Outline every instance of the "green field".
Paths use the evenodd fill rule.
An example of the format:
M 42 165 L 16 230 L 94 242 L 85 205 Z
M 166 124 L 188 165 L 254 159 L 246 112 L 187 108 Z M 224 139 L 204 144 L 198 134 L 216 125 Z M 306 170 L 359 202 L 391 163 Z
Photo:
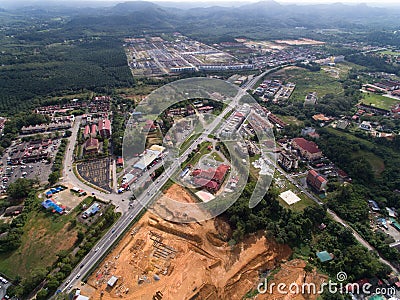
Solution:
M 76 218 L 80 210 L 77 208 L 67 215 L 51 215 L 51 213 L 46 211 L 39 206 L 37 209 L 29 213 L 28 220 L 23 229 L 22 242 L 21 246 L 13 252 L 0 255 L 0 271 L 10 277 L 14 279 L 17 275 L 23 277 L 27 276 L 30 272 L 36 268 L 45 268 L 51 266 L 57 259 L 57 253 L 62 250 L 68 250 L 72 248 L 77 239 L 77 233 L 80 229 L 86 232 L 86 227 L 78 224 L 71 229 L 70 221 Z M 84 200 L 89 203 L 92 201 L 92 197 L 89 197 Z
M 384 171 L 385 167 L 385 165 L 383 159 L 372 153 L 367 151 L 363 151 L 361 150 L 356 153 L 352 154 L 352 157 L 355 158 L 365 158 L 371 166 L 372 168 L 372 170 L 376 176 L 378 176 Z
M 216 152 L 214 152 L 216 151 L 212 152 L 211 157 L 215 160 L 221 162 L 223 162 L 224 161 L 222 157 Z
M 298 119 L 294 116 L 281 115 L 277 114 L 278 117 L 286 123 L 290 125 L 293 125 L 302 127 L 304 126 L 304 122 Z
M 384 170 L 385 166 L 383 159 L 371 152 L 361 150 L 356 153 L 353 153 L 352 156 L 354 158 L 364 157 L 369 163 L 375 175 L 379 176 Z M 331 128 L 326 128 L 329 132 L 336 135 L 337 136 L 342 136 L 350 140 L 352 140 L 356 141 L 361 144 L 365 145 L 365 147 L 370 148 L 374 147 L 373 143 L 369 141 L 355 136 L 350 133 L 345 132 L 341 131 Z
M 387 97 L 384 96 L 371 93 L 363 93 L 362 95 L 363 99 L 360 101 L 365 104 L 374 106 L 378 108 L 389 110 L 395 105 L 395 104 L 400 103 L 400 100 Z
M 291 183 L 284 177 L 278 172 L 276 170 L 275 174 L 275 178 L 279 178 L 279 179 L 283 184 L 284 185 L 280 187 L 278 186 L 280 193 L 285 191 L 290 190 L 296 194 L 296 195 L 302 200 L 289 206 L 286 202 L 279 197 L 278 198 L 280 205 L 285 208 L 290 209 L 297 212 L 302 211 L 307 207 L 312 206 L 316 206 L 317 204 L 303 193 L 301 193 L 299 189 Z
M 299 101 L 303 102 L 306 96 L 310 92 L 317 92 L 319 98 L 331 93 L 334 94 L 338 94 L 344 92 L 339 81 L 328 74 L 323 70 L 316 72 L 312 72 L 302 68 L 291 67 L 279 71 L 271 75 L 269 78 L 276 79 L 280 79 L 286 82 L 292 82 L 296 84 L 296 87 L 293 93 L 290 97 L 291 101 Z
M 379 52 L 380 54 L 385 55 L 396 56 L 400 56 L 400 52 L 396 52 L 388 50 L 383 51 Z
M 211 142 L 207 142 L 209 141 L 205 142 L 202 142 L 200 145 L 200 150 L 194 154 L 194 156 L 188 161 L 182 164 L 182 168 L 183 168 L 190 164 L 194 166 L 198 163 L 201 158 L 202 157 L 206 154 L 211 153 L 209 152 L 211 151 L 206 148 L 211 145 Z
M 366 147 L 370 148 L 374 147 L 374 144 L 371 142 L 367 140 L 354 136 L 353 134 L 349 133 L 339 130 L 329 127 L 327 127 L 326 130 L 331 133 L 337 136 L 341 136 L 345 137 L 350 140 L 353 140 L 365 145 Z

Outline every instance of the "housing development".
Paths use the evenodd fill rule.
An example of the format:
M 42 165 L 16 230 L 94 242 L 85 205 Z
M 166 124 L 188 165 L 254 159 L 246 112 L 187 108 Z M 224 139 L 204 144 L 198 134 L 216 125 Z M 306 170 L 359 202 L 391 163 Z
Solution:
M 45 11 L 39 4 L 0 4 L 0 173 L 0 299 L 72 299 L 76 300 L 119 299 L 311 299 L 400 300 L 400 44 L 397 31 L 400 9 L 346 4 L 303 5 L 281 4 L 271 1 L 209 8 L 200 3 L 171 3 L 163 5 L 147 2 L 88 4 L 88 8 L 50 5 Z

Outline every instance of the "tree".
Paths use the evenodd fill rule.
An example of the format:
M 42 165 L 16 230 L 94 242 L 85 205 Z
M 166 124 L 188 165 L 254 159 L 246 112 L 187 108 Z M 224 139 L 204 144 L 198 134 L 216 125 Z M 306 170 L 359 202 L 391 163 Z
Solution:
M 48 178 L 49 184 L 52 185 L 54 184 L 59 180 L 60 176 L 60 172 L 58 171 L 54 171 L 51 173 L 50 174 Z
M 47 299 L 48 291 L 46 289 L 42 289 L 37 293 L 36 298 L 38 300 L 45 300 Z
M 8 194 L 12 199 L 19 200 L 26 198 L 31 190 L 33 183 L 33 181 L 29 179 L 22 178 L 18 178 L 15 182 L 10 184 L 8 190 L 7 189 Z

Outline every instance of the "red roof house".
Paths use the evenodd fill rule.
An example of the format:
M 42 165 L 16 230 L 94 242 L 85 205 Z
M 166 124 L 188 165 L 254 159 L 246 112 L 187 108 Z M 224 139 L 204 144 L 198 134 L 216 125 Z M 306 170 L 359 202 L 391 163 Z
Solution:
M 109 119 L 102 119 L 104 120 L 99 120 L 98 127 L 98 128 L 100 135 L 104 138 L 109 138 L 111 135 L 111 123 Z
M 301 138 L 294 138 L 292 141 L 292 147 L 295 149 L 299 150 L 302 156 L 308 160 L 314 160 L 322 157 L 322 152 L 314 142 L 306 140 L 307 139 Z
M 96 139 L 91 137 L 85 142 L 84 147 L 86 153 L 97 153 L 99 150 L 99 141 Z

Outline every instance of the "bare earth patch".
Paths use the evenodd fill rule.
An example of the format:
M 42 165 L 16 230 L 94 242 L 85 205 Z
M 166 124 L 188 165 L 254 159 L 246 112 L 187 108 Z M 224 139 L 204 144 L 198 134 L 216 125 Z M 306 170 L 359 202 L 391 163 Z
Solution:
M 289 247 L 267 240 L 261 232 L 247 238 L 244 242 L 231 247 L 227 242 L 231 232 L 229 225 L 220 218 L 199 223 L 181 224 L 168 222 L 147 212 L 141 219 L 90 277 L 87 285 L 82 287 L 82 294 L 89 296 L 93 299 L 151 299 L 157 292 L 161 292 L 164 299 L 190 299 L 195 296 L 199 299 L 240 299 L 251 289 L 257 287 L 259 272 L 273 269 L 283 260 L 287 259 L 292 253 Z M 188 196 L 179 186 L 174 186 L 167 193 L 169 197 L 178 196 L 177 201 L 188 200 Z M 112 275 L 117 276 L 118 280 L 114 287 L 107 287 L 107 282 Z

